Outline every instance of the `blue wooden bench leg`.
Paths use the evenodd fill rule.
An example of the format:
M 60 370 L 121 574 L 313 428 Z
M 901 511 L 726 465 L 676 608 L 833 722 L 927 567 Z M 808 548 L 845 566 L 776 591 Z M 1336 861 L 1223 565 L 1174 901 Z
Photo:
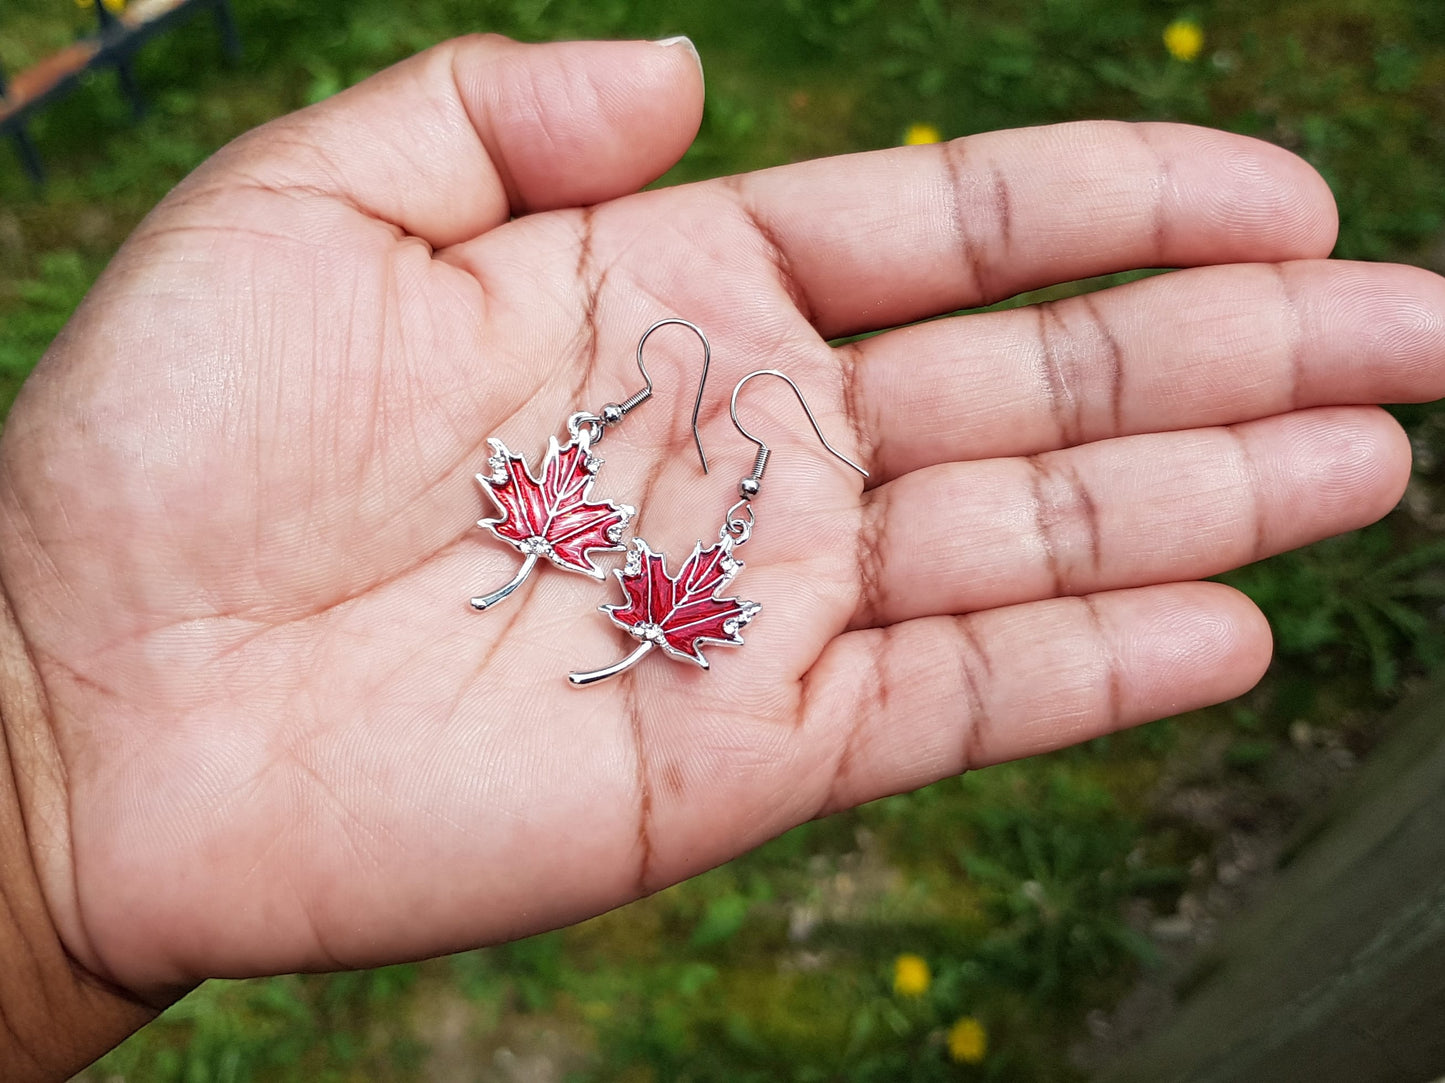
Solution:
M 131 108 L 134 119 L 138 121 L 143 118 L 146 112 L 146 104 L 135 77 L 131 61 L 127 58 L 116 63 L 115 68 L 120 89 Z
M 26 131 L 22 128 L 17 128 L 12 133 L 12 141 L 26 173 L 37 186 L 43 186 L 46 178 L 44 167 L 36 147 Z
M 114 64 L 120 89 L 131 108 L 133 117 L 138 120 L 144 115 L 146 107 L 132 68 L 130 55 L 124 53 Z M 103 0 L 93 0 L 93 9 L 97 18 L 102 41 L 120 38 L 126 33 L 123 23 L 105 7 Z
M 37 186 L 43 186 L 45 179 L 45 171 L 37 150 L 21 122 L 17 117 L 10 133 L 18 156 L 26 173 Z M 0 98 L 4 98 L 8 93 L 8 81 L 3 65 L 0 65 Z
M 223 51 L 230 62 L 234 64 L 241 59 L 242 49 L 232 10 L 228 0 L 217 0 L 214 7 L 215 19 Z

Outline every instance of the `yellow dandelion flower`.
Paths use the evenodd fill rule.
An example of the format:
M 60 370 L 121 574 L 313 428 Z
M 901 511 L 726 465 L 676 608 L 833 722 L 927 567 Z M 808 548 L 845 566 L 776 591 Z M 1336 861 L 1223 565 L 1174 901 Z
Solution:
M 1194 21 L 1187 19 L 1179 19 L 1170 23 L 1163 32 L 1163 42 L 1170 55 L 1179 61 L 1190 62 L 1197 58 L 1204 46 L 1204 35 L 1200 26 Z
M 937 143 L 942 141 L 941 133 L 935 126 L 925 123 L 913 123 L 906 129 L 903 138 L 903 144 L 911 146 Z
M 105 9 L 113 14 L 119 14 L 125 10 L 127 0 L 101 0 L 102 5 Z M 94 5 L 94 0 L 75 0 L 76 6 L 80 8 L 92 8 Z
M 987 1033 L 979 1020 L 971 1016 L 965 1016 L 958 1019 L 950 1028 L 947 1034 L 947 1045 L 951 1058 L 957 1063 L 978 1064 L 983 1060 L 987 1051 Z
M 894 965 L 893 989 L 897 995 L 907 997 L 921 997 L 928 989 L 931 983 L 931 973 L 927 961 L 918 955 L 905 953 L 898 956 Z

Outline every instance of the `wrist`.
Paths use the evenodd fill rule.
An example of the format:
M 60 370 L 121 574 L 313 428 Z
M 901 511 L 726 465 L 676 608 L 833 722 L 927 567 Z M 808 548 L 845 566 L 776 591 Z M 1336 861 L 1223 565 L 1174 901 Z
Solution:
M 42 682 L 15 615 L 3 576 L 0 572 L 0 1021 L 0 1080 L 64 1080 L 154 1017 L 158 1011 L 84 969 L 67 946 L 49 903 L 46 890 L 63 890 L 74 881 L 69 872 L 69 827 L 64 772 L 55 742 Z

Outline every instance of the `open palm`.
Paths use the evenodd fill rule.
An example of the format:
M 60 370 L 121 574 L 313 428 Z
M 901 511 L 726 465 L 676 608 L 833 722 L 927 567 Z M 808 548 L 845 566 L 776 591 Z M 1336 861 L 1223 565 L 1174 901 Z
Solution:
M 1441 284 L 1423 271 L 1327 263 L 1336 219 L 1324 183 L 1286 152 L 1239 137 L 1169 125 L 1087 124 L 972 137 L 633 195 L 680 156 L 699 123 L 703 86 L 687 48 L 631 43 L 530 46 L 480 38 L 445 45 L 234 143 L 191 177 L 139 228 L 26 388 L 4 433 L 0 569 L 47 706 L 30 806 L 45 896 L 69 950 L 94 972 L 142 993 L 203 978 L 385 963 L 522 935 L 599 912 L 718 863 L 805 819 L 965 769 L 1042 751 L 1242 692 L 1269 657 L 1268 630 L 1248 600 L 1201 577 L 1374 520 L 1395 502 L 1409 470 L 1406 439 L 1374 402 L 1440 394 Z M 700 360 L 695 339 L 673 327 L 648 343 L 657 395 L 604 435 L 593 496 L 638 507 L 630 530 L 677 561 L 716 534 L 754 451 L 727 421 L 728 392 L 748 370 L 780 367 L 803 387 L 828 437 L 872 472 L 867 482 L 824 453 L 780 381 L 751 383 L 739 410 L 775 451 L 734 592 L 762 604 L 741 648 L 710 647 L 710 672 L 654 653 L 619 678 L 579 691 L 565 674 L 610 664 L 637 645 L 595 610 L 620 589 L 542 564 L 510 599 L 482 614 L 466 602 L 512 577 L 521 556 L 477 528 L 491 436 L 536 463 L 567 419 L 637 390 L 633 348 L 646 326 L 668 316 L 696 322 L 714 346 L 701 429 L 714 472 L 700 473 L 687 423 Z M 939 320 L 834 347 L 829 339 L 896 326 L 1057 282 L 1137 267 L 1193 268 L 1049 305 Z

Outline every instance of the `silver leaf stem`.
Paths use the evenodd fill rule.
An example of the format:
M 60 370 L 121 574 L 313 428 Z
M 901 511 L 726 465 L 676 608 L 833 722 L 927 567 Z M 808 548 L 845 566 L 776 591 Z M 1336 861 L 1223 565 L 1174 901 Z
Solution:
M 630 668 L 639 662 L 655 645 L 654 641 L 646 640 L 623 659 L 607 667 L 593 671 L 580 673 L 576 672 L 569 673 L 567 679 L 573 686 L 584 687 L 605 680 Z
M 517 574 L 512 580 L 498 590 L 482 596 L 474 597 L 469 601 L 472 607 L 482 612 L 508 597 L 522 583 L 534 568 L 539 558 L 538 554 L 530 553 L 526 557 Z

